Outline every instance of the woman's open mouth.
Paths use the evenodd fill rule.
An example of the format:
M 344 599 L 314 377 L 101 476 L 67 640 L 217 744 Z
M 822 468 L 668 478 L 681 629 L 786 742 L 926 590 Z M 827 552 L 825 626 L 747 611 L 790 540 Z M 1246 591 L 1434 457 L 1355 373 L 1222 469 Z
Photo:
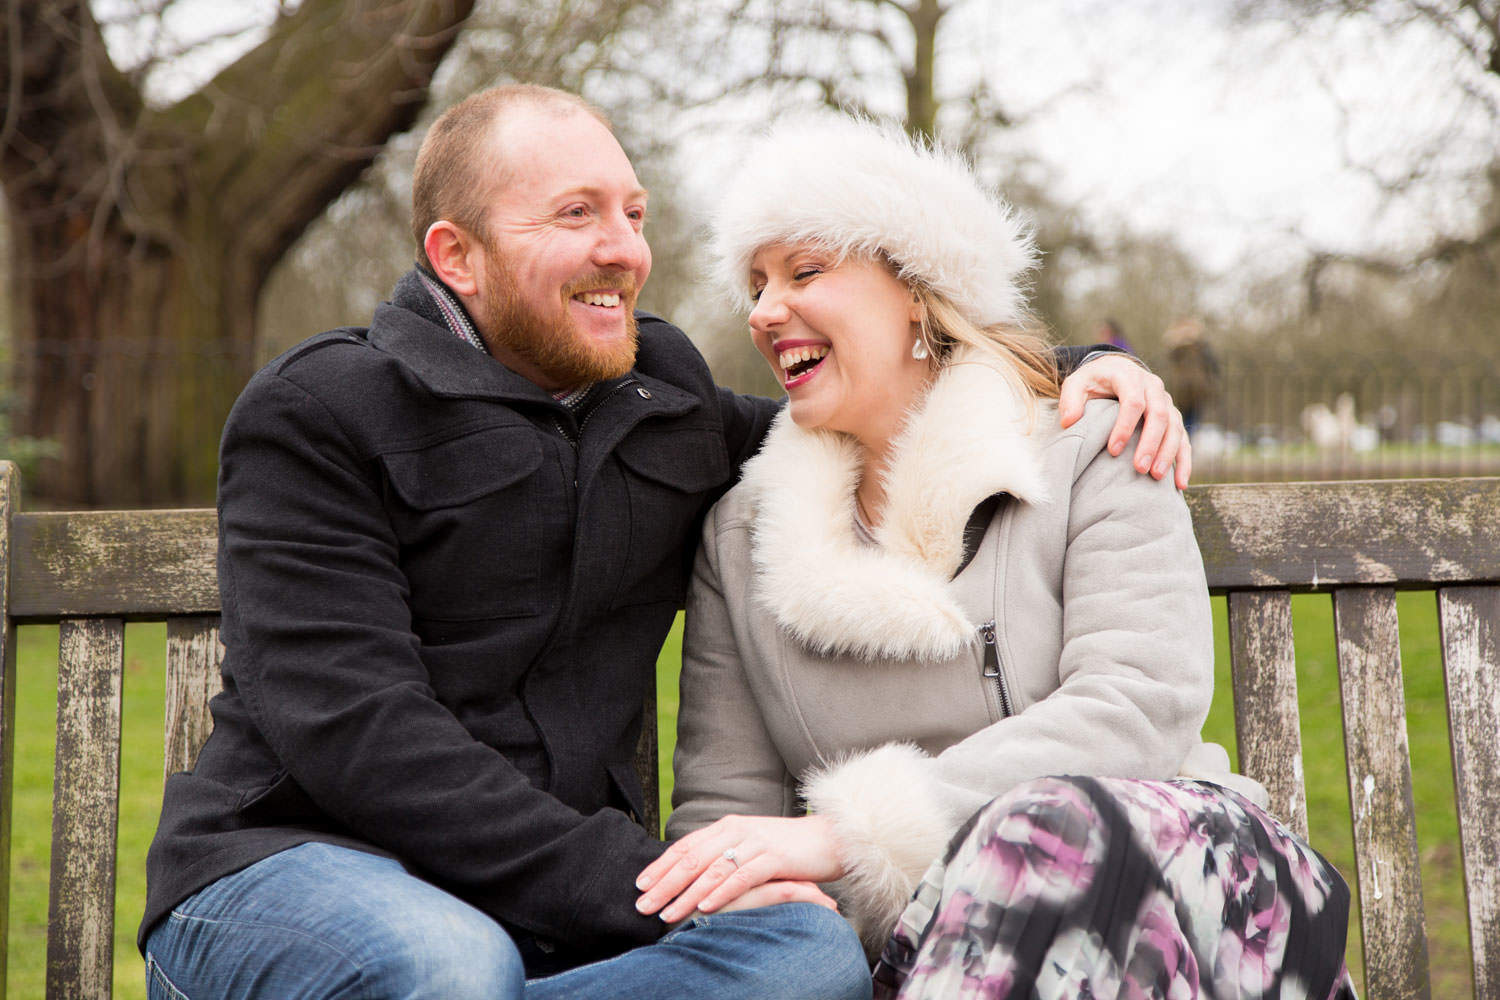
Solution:
M 831 348 L 828 344 L 794 346 L 778 352 L 778 360 L 783 373 L 784 387 L 789 389 L 808 380 L 830 352 Z

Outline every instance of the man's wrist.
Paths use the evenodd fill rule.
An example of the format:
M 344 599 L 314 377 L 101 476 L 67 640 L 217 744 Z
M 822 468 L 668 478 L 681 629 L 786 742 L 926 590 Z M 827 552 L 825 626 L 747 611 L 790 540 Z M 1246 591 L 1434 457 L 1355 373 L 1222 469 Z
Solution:
M 1150 367 L 1145 361 L 1135 354 L 1115 348 L 1098 348 L 1090 351 L 1082 357 L 1076 368 L 1080 369 L 1095 360 L 1107 357 L 1123 357 L 1135 363 L 1145 370 L 1150 371 Z

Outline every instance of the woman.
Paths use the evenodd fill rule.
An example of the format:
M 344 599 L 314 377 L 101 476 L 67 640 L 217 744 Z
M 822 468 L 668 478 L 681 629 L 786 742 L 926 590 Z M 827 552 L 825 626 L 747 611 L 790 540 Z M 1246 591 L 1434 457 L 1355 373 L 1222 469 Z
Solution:
M 717 222 L 717 251 L 729 282 L 752 294 L 752 337 L 787 389 L 790 404 L 738 485 L 709 513 L 689 599 L 671 836 L 684 838 L 641 876 L 641 909 L 672 920 L 719 907 L 750 886 L 778 878 L 825 881 L 879 962 L 879 996 L 1333 996 L 1341 987 L 1348 889 L 1327 863 L 1252 803 L 1260 787 L 1229 773 L 1227 755 L 1197 737 L 1212 695 L 1210 604 L 1186 507 L 1172 485 L 1140 476 L 1105 449 L 1114 405 L 1097 403 L 1067 431 L 1055 426 L 1056 375 L 1042 341 L 1025 333 L 1024 281 L 1036 257 L 1025 231 L 958 159 L 867 123 L 825 118 L 780 126 L 747 157 Z

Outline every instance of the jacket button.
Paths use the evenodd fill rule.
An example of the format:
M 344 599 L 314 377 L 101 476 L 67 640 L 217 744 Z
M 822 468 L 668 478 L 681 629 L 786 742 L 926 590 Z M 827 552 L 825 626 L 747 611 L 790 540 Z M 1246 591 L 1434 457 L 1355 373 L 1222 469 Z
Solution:
M 643 399 L 649 400 L 653 398 L 650 391 L 643 387 L 638 387 L 636 390 L 637 394 Z

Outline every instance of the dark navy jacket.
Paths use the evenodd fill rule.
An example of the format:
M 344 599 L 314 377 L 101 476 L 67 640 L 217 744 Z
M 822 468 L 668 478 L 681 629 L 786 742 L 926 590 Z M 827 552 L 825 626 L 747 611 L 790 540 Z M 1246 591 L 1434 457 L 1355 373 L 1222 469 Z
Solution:
M 148 859 L 148 899 L 140 939 L 174 904 L 214 880 L 300 842 L 325 841 L 389 855 L 518 931 L 566 946 L 578 961 L 658 938 L 663 922 L 636 914 L 634 877 L 663 850 L 629 815 L 642 813 L 642 792 L 631 763 L 658 650 L 682 601 L 701 516 L 758 445 L 778 404 L 717 389 L 701 356 L 678 329 L 640 313 L 640 347 L 634 372 L 612 385 L 581 427 L 550 395 L 453 336 L 412 274 L 367 328 L 327 332 L 294 348 L 252 378 L 227 420 L 220 451 L 219 512 L 224 691 L 213 700 L 214 730 L 192 771 L 169 778 L 159 828 Z

